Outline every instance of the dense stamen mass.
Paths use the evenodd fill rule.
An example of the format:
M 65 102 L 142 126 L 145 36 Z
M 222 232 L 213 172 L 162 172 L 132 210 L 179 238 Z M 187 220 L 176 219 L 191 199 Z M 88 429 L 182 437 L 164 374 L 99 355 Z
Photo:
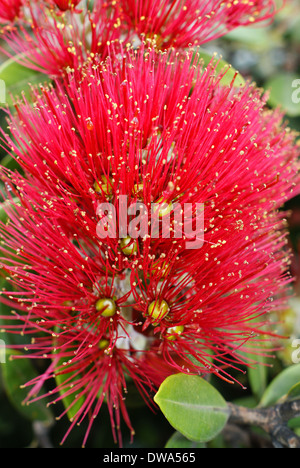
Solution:
M 97 57 L 105 58 L 109 54 L 108 45 L 121 37 L 125 44 L 138 44 L 145 39 L 153 41 L 163 50 L 170 47 L 184 48 L 191 44 L 200 45 L 224 35 L 239 26 L 258 23 L 273 19 L 277 9 L 274 0 L 238 0 L 227 2 L 223 0 L 175 0 L 170 2 L 163 0 L 146 1 L 142 0 L 113 0 L 89 2 L 89 10 L 85 5 L 83 0 L 47 0 L 43 1 L 11 0 L 2 0 L 0 7 L 0 21 L 13 21 L 18 15 L 23 2 L 26 6 L 25 26 L 32 28 L 34 35 L 29 35 L 25 27 L 7 29 L 4 38 L 14 51 L 24 57 L 24 65 L 58 77 L 67 70 L 76 70 L 87 61 L 93 61 Z M 133 126 L 137 126 L 139 116 L 133 115 L 131 119 Z M 88 119 L 87 128 L 92 130 L 94 123 Z M 122 81 L 126 86 L 126 76 Z
M 0 6 L 0 24 L 4 23 L 10 23 L 15 21 L 18 17 L 20 13 L 22 5 L 23 5 L 23 0 L 2 0 Z
M 112 179 L 103 175 L 102 174 L 100 181 L 101 182 L 97 182 L 97 180 L 94 184 L 94 188 L 97 193 L 103 193 L 106 195 L 110 195 L 112 192 L 112 186 L 113 182 Z
M 60 10 L 65 11 L 71 9 L 75 7 L 79 4 L 81 0 L 53 0 L 54 2 Z

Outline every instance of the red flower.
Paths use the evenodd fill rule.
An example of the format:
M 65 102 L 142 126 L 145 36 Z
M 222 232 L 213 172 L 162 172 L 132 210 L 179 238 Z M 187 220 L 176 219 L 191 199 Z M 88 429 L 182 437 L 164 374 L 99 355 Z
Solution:
M 113 7 L 108 7 L 107 3 L 100 1 L 95 3 L 92 11 L 71 8 L 57 14 L 57 8 L 53 9 L 54 2 L 36 3 L 34 2 L 28 5 L 27 20 L 31 28 L 30 34 L 28 30 L 28 24 L 5 32 L 3 37 L 15 54 L 19 55 L 19 60 L 25 66 L 42 72 L 53 77 L 59 77 L 67 71 L 77 70 L 87 61 L 94 60 L 95 56 L 106 57 L 108 49 L 108 44 L 121 36 L 120 30 L 121 24 L 117 10 Z M 64 2 L 56 2 L 57 6 L 63 7 Z
M 23 0 L 1 0 L 0 3 L 0 23 L 9 23 L 14 22 L 15 19 L 19 16 L 21 7 L 23 2 Z
M 119 0 L 120 6 L 129 26 L 140 36 L 144 35 L 151 38 L 155 38 L 160 47 L 186 47 L 190 44 L 200 45 L 217 38 L 225 34 L 238 26 L 250 24 L 272 19 L 277 9 L 274 0 L 265 0 L 226 2 L 222 0 L 176 0 L 172 1 L 158 0 Z
M 81 0 L 53 0 L 53 2 L 60 10 L 65 11 L 71 9 L 75 7 L 79 4 Z
M 157 47 L 163 49 L 173 46 L 177 48 L 185 48 L 191 45 L 200 45 L 223 35 L 236 27 L 272 19 L 276 11 L 274 0 L 241 1 L 229 3 L 222 0 L 178 0 L 172 1 L 152 0 L 142 1 L 136 0 L 100 1 L 94 2 L 91 9 L 69 9 L 70 2 L 63 0 L 53 2 L 64 12 L 58 16 L 56 10 L 52 11 L 47 8 L 52 2 L 41 4 L 30 4 L 30 22 L 33 34 L 28 34 L 27 28 L 6 32 L 4 38 L 15 53 L 23 55 L 22 62 L 27 66 L 54 76 L 59 76 L 67 70 L 75 70 L 87 61 L 94 61 L 95 57 L 106 58 L 109 44 L 120 39 L 126 44 L 138 45 L 142 39 L 155 39 Z M 72 5 L 76 6 L 79 1 L 73 1 Z
M 214 373 L 231 382 L 230 367 L 243 367 L 246 362 L 243 352 L 265 353 L 263 336 L 272 337 L 267 315 L 285 306 L 284 296 L 289 279 L 284 248 L 286 234 L 283 216 L 277 209 L 299 190 L 298 151 L 293 134 L 284 126 L 280 112 L 268 112 L 265 108 L 265 99 L 253 85 L 242 88 L 221 87 L 212 65 L 203 71 L 188 57 L 142 49 L 123 52 L 121 61 L 112 51 L 104 64 L 86 66 L 81 76 L 69 74 L 63 86 L 57 81 L 54 88 L 35 92 L 35 103 L 16 103 L 16 116 L 10 115 L 12 138 L 5 139 L 24 171 L 24 176 L 2 169 L 3 179 L 20 201 L 8 210 L 10 222 L 0 227 L 3 240 L 1 266 L 15 288 L 2 295 L 2 300 L 14 307 L 14 324 L 5 326 L 8 331 L 36 336 L 28 346 L 27 357 L 53 360 L 45 373 L 27 385 L 33 385 L 27 399 L 34 400 L 45 380 L 60 375 L 56 390 L 47 395 L 56 401 L 68 396 L 71 402 L 65 412 L 72 413 L 71 428 L 88 416 L 90 420 L 84 443 L 105 399 L 111 416 L 113 434 L 121 443 L 120 421 L 121 415 L 133 434 L 126 404 L 128 381 L 132 381 L 146 400 L 167 375 L 178 372 L 199 374 Z M 204 208 L 204 225 L 194 216 Z M 155 222 L 158 218 L 165 230 L 159 231 Z M 180 219 L 181 207 L 187 215 Z M 163 209 L 157 217 L 158 204 Z M 193 236 L 198 240 L 196 251 Z

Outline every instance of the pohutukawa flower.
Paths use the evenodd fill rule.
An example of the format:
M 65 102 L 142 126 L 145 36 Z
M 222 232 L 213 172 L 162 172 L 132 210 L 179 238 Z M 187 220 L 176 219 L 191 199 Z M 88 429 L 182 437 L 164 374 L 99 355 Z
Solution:
M 27 67 L 37 70 L 51 76 L 58 77 L 64 74 L 66 70 L 76 70 L 88 60 L 93 61 L 95 55 L 106 57 L 108 49 L 108 44 L 121 36 L 121 23 L 118 11 L 108 2 L 96 1 L 91 11 L 87 8 L 81 9 L 78 2 L 51 1 L 42 3 L 34 2 L 28 5 L 27 20 L 30 25 L 30 34 L 27 24 L 6 32 L 3 37 L 15 53 L 19 55 L 19 61 Z M 127 40 L 127 34 L 123 32 L 123 39 Z
M 274 0 L 239 0 L 232 2 L 225 2 L 221 0 L 177 0 L 173 1 L 159 0 L 139 0 L 97 1 L 82 10 L 78 1 L 58 0 L 54 2 L 47 2 L 43 5 L 39 3 L 29 4 L 31 35 L 25 28 L 5 33 L 4 38 L 15 52 L 23 57 L 22 61 L 27 66 L 54 76 L 59 76 L 67 69 L 76 69 L 87 60 L 93 61 L 95 56 L 106 57 L 109 44 L 115 40 L 121 40 L 125 43 L 137 44 L 147 38 L 155 41 L 157 46 L 163 49 L 169 47 L 184 48 L 190 45 L 200 45 L 223 35 L 239 26 L 271 20 L 277 10 Z M 46 7 L 55 4 L 60 8 L 62 14 L 57 15 L 57 8 L 52 11 Z
M 70 430 L 87 417 L 89 422 L 84 444 L 104 401 L 108 405 L 114 437 L 121 443 L 120 421 L 121 415 L 133 434 L 126 403 L 128 381 L 133 382 L 147 402 L 152 393 L 169 374 L 180 372 L 199 374 L 213 373 L 231 382 L 230 367 L 243 369 L 247 362 L 244 352 L 266 353 L 264 340 L 273 336 L 274 330 L 268 326 L 268 316 L 285 306 L 285 291 L 290 280 L 285 250 L 286 238 L 284 215 L 278 211 L 280 206 L 299 191 L 299 150 L 294 142 L 295 136 L 284 125 L 280 111 L 270 112 L 265 108 L 265 97 L 252 85 L 222 87 L 213 63 L 206 70 L 197 64 L 198 58 L 192 51 L 183 56 L 175 52 L 164 53 L 142 47 L 139 51 L 122 50 L 122 58 L 112 50 L 107 60 L 97 65 L 87 65 L 80 76 L 69 73 L 64 83 L 35 91 L 35 103 L 16 102 L 16 115 L 9 115 L 12 137 L 6 136 L 6 144 L 23 169 L 24 175 L 2 169 L 2 178 L 10 189 L 8 207 L 9 223 L 1 226 L 1 267 L 15 288 L 2 293 L 1 300 L 13 307 L 13 324 L 6 324 L 7 331 L 33 336 L 25 356 L 52 361 L 44 374 L 29 383 L 28 402 L 48 395 L 53 403 L 68 396 L 70 403 L 64 413 L 72 414 Z M 60 375 L 56 390 L 44 396 L 40 391 L 45 380 Z
M 122 11 L 130 27 L 140 36 L 155 37 L 159 45 L 163 47 L 186 47 L 190 44 L 199 45 L 219 37 L 240 25 L 251 24 L 272 19 L 277 9 L 274 0 L 239 0 L 232 2 L 225 2 L 221 0 L 177 0 L 173 1 L 157 0 L 120 0 Z
M 23 4 L 23 0 L 1 0 L 0 3 L 0 24 L 7 23 L 12 23 L 19 16 L 22 4 Z
M 53 2 L 60 10 L 65 11 L 71 9 L 75 7 L 79 4 L 81 0 L 53 0 Z

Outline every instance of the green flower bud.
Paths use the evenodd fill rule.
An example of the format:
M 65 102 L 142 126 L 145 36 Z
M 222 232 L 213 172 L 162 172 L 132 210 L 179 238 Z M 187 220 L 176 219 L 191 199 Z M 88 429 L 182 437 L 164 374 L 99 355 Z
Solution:
M 104 299 L 99 299 L 96 303 L 96 310 L 98 311 L 102 311 L 101 314 L 104 317 L 110 317 L 114 316 L 117 310 L 117 308 L 116 304 L 114 300 L 109 298 L 102 298 Z
M 171 270 L 171 266 L 165 261 L 162 262 L 158 261 L 153 264 L 153 272 L 156 273 L 163 278 L 167 277 L 169 274 Z
M 156 210 L 158 211 L 159 217 L 163 217 L 169 214 L 173 211 L 173 204 L 172 202 L 168 203 L 161 197 L 157 202 L 159 205 Z
M 102 341 L 101 339 L 98 345 L 99 349 L 102 350 L 108 347 L 109 343 L 110 342 L 106 339 L 102 339 Z
M 166 317 L 169 312 L 170 309 L 168 303 L 164 300 L 154 300 L 148 307 L 148 312 L 149 316 L 155 320 L 159 319 L 160 320 L 161 320 Z
M 133 254 L 137 251 L 137 241 L 129 236 L 128 236 L 125 238 L 121 239 L 120 245 L 120 249 L 124 255 L 129 256 Z
M 100 180 L 103 182 L 99 184 L 97 181 L 95 181 L 94 186 L 94 190 L 98 193 L 103 193 L 107 195 L 110 195 L 112 192 L 112 179 L 110 178 L 108 178 L 104 175 L 103 174 L 100 178 Z
M 168 328 L 166 332 L 167 332 L 166 338 L 171 341 L 172 341 L 176 340 L 179 335 L 184 331 L 184 326 L 176 326 Z

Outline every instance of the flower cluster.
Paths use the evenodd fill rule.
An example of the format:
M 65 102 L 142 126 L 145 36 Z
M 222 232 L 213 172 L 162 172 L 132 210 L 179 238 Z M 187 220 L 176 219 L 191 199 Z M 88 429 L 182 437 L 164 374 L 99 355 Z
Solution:
M 66 70 L 76 70 L 87 61 L 94 61 L 95 57 L 105 58 L 108 52 L 107 44 L 121 39 L 123 43 L 138 44 L 146 39 L 155 39 L 156 45 L 162 49 L 169 47 L 184 48 L 191 44 L 200 45 L 223 35 L 241 25 L 253 24 L 272 19 L 276 10 L 275 0 L 241 0 L 225 2 L 221 0 L 178 0 L 174 1 L 156 0 L 129 0 L 99 0 L 88 4 L 84 1 L 55 0 L 42 2 L 36 0 L 27 3 L 27 20 L 24 25 L 19 25 L 8 30 L 4 36 L 6 41 L 26 66 L 36 69 L 52 76 L 58 77 Z
M 0 5 L 0 24 L 10 23 L 14 22 L 19 15 L 20 13 L 21 7 L 23 3 L 23 0 L 16 0 L 12 1 L 8 0 L 1 0 Z
M 284 307 L 286 286 L 289 282 L 285 219 L 279 208 L 299 191 L 298 150 L 293 133 L 284 125 L 280 111 L 270 112 L 265 108 L 266 97 L 253 85 L 236 88 L 233 79 L 229 87 L 221 84 L 225 72 L 217 73 L 214 61 L 204 69 L 197 51 L 162 50 L 152 39 L 136 48 L 116 41 L 105 43 L 105 58 L 98 54 L 75 70 L 68 69 L 51 85 L 33 89 L 33 101 L 15 102 L 15 112 L 9 112 L 9 132 L 1 134 L 9 152 L 19 163 L 21 170 L 14 173 L 2 167 L 1 176 L 7 187 L 7 210 L 9 222 L 1 225 L 1 267 L 13 286 L 10 291 L 3 291 L 1 300 L 15 309 L 5 330 L 35 337 L 26 347 L 28 358 L 51 360 L 44 374 L 28 383 L 30 402 L 48 395 L 53 403 L 69 397 L 64 413 L 72 414 L 70 428 L 87 418 L 89 422 L 84 444 L 104 401 L 109 410 L 114 438 L 121 443 L 120 417 L 134 434 L 125 401 L 129 385 L 132 381 L 148 404 L 152 393 L 168 375 L 180 372 L 198 374 L 214 373 L 231 383 L 230 368 L 244 368 L 246 352 L 259 353 L 266 333 L 271 337 L 273 332 L 267 328 L 269 314 Z M 137 2 L 115 2 L 138 34 L 160 34 L 164 41 L 172 35 L 167 32 L 173 20 L 174 38 L 181 36 L 178 18 L 183 25 L 184 8 L 175 14 L 171 8 L 176 2 Z M 227 24 L 235 25 L 241 14 L 259 16 L 260 6 L 272 3 L 241 1 L 227 5 Z M 63 63 L 49 43 L 44 43 L 52 55 L 53 72 L 57 73 Z M 56 389 L 45 395 L 39 392 L 46 380 L 54 377 L 57 382 Z M 214 35 L 215 22 L 206 17 L 200 28 L 192 32 L 194 22 L 186 30 L 193 34 L 207 24 Z M 207 7 L 213 4 L 223 12 L 224 2 L 199 2 Z M 81 5 L 74 2 L 67 14 L 73 15 Z M 61 54 L 65 48 L 56 35 L 55 44 Z M 35 37 L 39 42 L 45 33 L 38 28 Z M 55 2 L 61 11 L 66 9 L 66 2 Z M 69 28 L 73 38 L 77 36 L 76 29 Z

